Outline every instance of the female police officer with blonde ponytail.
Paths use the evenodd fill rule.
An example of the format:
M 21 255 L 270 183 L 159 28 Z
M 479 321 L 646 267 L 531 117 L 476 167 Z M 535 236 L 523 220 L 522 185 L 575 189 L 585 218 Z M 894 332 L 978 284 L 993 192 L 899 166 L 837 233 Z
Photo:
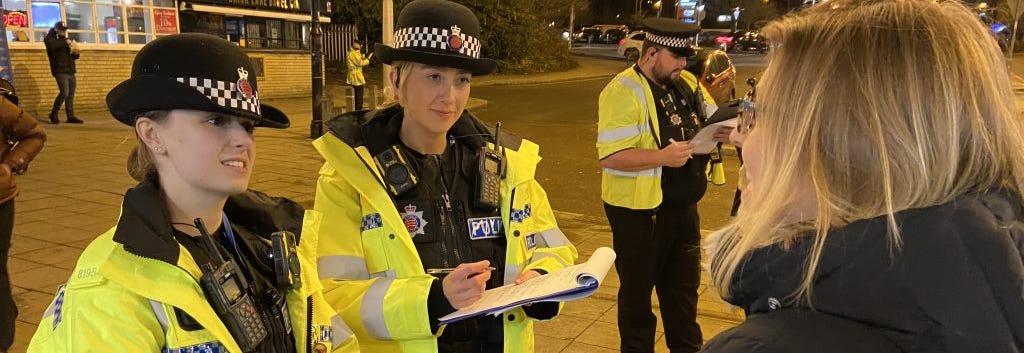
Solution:
M 374 111 L 352 112 L 327 123 L 329 133 L 313 143 L 326 161 L 321 169 L 314 209 L 324 213 L 318 264 L 327 299 L 352 326 L 365 352 L 533 352 L 533 321 L 554 317 L 559 305 L 550 302 L 511 310 L 497 316 L 486 315 L 440 327 L 437 318 L 473 303 L 488 288 L 515 283 L 571 265 L 578 254 L 557 226 L 544 192 L 533 176 L 539 159 L 537 144 L 501 133 L 497 148 L 491 130 L 466 110 L 472 76 L 490 73 L 496 63 L 480 57 L 480 25 L 471 11 L 462 5 L 440 0 L 415 0 L 403 8 L 396 23 L 395 46 L 377 45 L 375 55 L 394 69 L 389 77 L 399 102 Z
M 229 41 L 204 34 L 182 34 L 161 37 L 141 48 L 133 64 L 131 77 L 117 86 L 106 97 L 111 113 L 122 123 L 133 126 L 139 143 L 131 165 L 141 182 L 126 192 L 118 224 L 92 242 L 81 256 L 70 280 L 58 290 L 56 298 L 44 315 L 29 347 L 29 352 L 90 352 L 111 350 L 129 352 L 354 352 L 359 350 L 350 330 L 324 301 L 311 255 L 316 248 L 318 215 L 288 200 L 246 190 L 255 158 L 253 129 L 258 126 L 286 128 L 290 121 L 281 111 L 260 103 L 253 68 L 244 52 Z

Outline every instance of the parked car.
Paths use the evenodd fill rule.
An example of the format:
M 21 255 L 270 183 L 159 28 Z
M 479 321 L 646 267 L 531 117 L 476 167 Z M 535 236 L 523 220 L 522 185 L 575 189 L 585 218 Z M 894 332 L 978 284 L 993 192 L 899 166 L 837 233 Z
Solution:
M 645 32 L 641 31 L 635 31 L 628 34 L 619 41 L 618 52 L 619 55 L 624 57 L 628 62 L 633 63 L 639 58 L 639 55 L 642 48 L 645 37 Z
M 730 52 L 738 53 L 741 52 L 747 52 L 766 53 L 768 49 L 767 43 L 764 37 L 757 31 L 745 31 L 739 33 L 735 36 L 729 49 Z
M 627 35 L 626 31 L 621 29 L 614 28 L 605 30 L 601 36 L 601 43 L 611 44 L 618 43 Z
M 731 45 L 733 38 L 733 33 L 727 29 L 703 29 L 699 36 L 697 45 L 701 47 L 714 47 L 725 50 Z
M 585 27 L 579 32 L 575 34 L 575 42 L 588 43 L 595 43 L 600 42 L 603 33 L 600 29 L 589 27 Z
M 724 51 L 714 48 L 698 47 L 696 51 L 696 55 L 687 59 L 686 70 L 695 75 L 704 87 L 714 99 L 717 104 L 721 104 L 735 98 L 735 90 L 734 83 L 736 76 L 736 71 L 728 55 Z

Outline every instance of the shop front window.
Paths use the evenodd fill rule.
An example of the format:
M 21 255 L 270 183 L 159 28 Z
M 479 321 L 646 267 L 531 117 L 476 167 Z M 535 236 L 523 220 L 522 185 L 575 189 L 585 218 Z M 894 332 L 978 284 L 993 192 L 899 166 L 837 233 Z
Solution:
M 80 43 L 96 43 L 96 36 L 94 32 L 77 32 L 69 31 L 68 38 L 72 39 Z
M 100 22 L 99 31 L 99 43 L 112 44 L 118 44 L 125 43 L 124 34 L 123 7 L 110 5 L 97 5 L 96 10 L 97 18 Z
M 44 37 L 57 21 L 63 21 L 68 28 L 68 38 L 81 43 L 120 44 L 144 44 L 154 39 L 159 35 L 178 33 L 178 16 L 174 0 L 2 0 L 5 7 L 3 13 L 9 42 L 43 42 Z M 14 22 L 8 23 L 8 17 Z
M 152 40 L 153 36 L 152 35 L 140 34 L 129 34 L 129 44 L 144 44 Z
M 7 40 L 10 42 L 25 42 L 29 41 L 30 29 L 30 25 L 27 8 L 26 0 L 5 0 L 4 5 L 5 9 L 2 14 L 7 34 Z
M 152 33 L 153 31 L 150 15 L 148 17 L 147 9 L 140 7 L 128 7 L 127 12 L 128 32 Z
M 44 2 L 36 1 L 31 3 L 31 17 L 32 27 L 38 29 L 49 29 L 57 22 L 62 20 L 61 13 L 60 4 L 53 2 Z
M 70 2 L 66 4 L 66 11 L 67 19 L 65 23 L 71 31 L 82 30 L 91 32 L 96 30 L 95 18 L 93 10 L 93 3 L 88 3 Z

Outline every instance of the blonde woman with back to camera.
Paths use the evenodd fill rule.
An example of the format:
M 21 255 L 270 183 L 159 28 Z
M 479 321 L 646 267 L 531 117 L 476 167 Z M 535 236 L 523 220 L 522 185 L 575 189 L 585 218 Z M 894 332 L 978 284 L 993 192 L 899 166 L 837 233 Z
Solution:
M 774 49 L 759 86 L 755 112 L 740 119 L 744 159 L 750 181 L 743 191 L 743 205 L 734 223 L 717 232 L 709 241 L 712 279 L 726 300 L 745 309 L 749 320 L 706 344 L 705 352 L 1024 352 L 1024 200 L 1024 130 L 1000 51 L 986 29 L 969 10 L 958 2 L 921 0 L 834 0 L 786 17 L 762 29 Z

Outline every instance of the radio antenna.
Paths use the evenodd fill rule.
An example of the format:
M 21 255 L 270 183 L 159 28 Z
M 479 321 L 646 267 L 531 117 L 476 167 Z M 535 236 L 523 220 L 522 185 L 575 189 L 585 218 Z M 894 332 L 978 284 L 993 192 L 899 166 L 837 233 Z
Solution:
M 500 135 L 501 122 L 500 121 L 496 123 L 496 125 L 494 135 L 494 150 L 497 152 L 500 147 L 499 137 Z
M 226 262 L 216 247 L 210 235 L 207 231 L 204 223 L 201 218 L 195 218 L 194 223 L 196 227 L 199 231 L 203 242 L 208 248 L 208 249 L 213 255 L 217 261 L 217 266 Z

